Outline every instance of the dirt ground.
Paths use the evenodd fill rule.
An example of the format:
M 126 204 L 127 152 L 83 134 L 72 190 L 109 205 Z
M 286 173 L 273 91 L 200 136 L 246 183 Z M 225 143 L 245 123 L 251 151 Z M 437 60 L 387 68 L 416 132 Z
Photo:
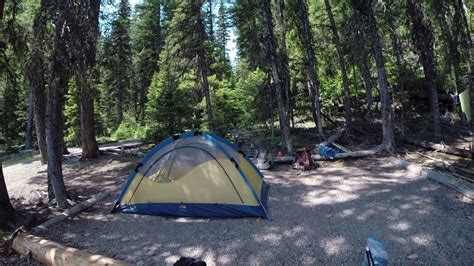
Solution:
M 307 172 L 299 172 L 284 164 L 264 173 L 266 181 L 271 185 L 269 196 L 269 211 L 272 217 L 271 221 L 253 218 L 237 219 L 202 219 L 172 218 L 110 213 L 116 197 L 111 197 L 76 217 L 52 227 L 41 236 L 64 244 L 138 264 L 172 264 L 182 256 L 201 258 L 210 265 L 233 264 L 359 264 L 363 260 L 365 243 L 368 236 L 373 236 L 384 243 L 391 263 L 416 264 L 474 264 L 474 233 L 472 226 L 474 219 L 474 205 L 461 201 L 457 193 L 435 182 L 412 175 L 391 165 L 387 159 L 373 159 L 321 163 L 320 168 Z M 119 189 L 136 163 L 138 158 L 113 155 L 102 156 L 99 160 L 82 162 L 75 160 L 73 154 L 65 163 L 65 183 L 71 193 L 87 197 L 111 189 Z M 45 188 L 45 169 L 36 159 L 5 167 L 6 182 L 14 202 L 36 202 Z

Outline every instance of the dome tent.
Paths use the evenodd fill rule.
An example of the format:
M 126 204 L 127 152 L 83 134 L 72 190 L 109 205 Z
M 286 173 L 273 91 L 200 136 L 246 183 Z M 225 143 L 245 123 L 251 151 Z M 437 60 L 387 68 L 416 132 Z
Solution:
M 220 137 L 207 132 L 189 131 L 166 139 L 153 148 L 144 158 L 130 175 L 124 187 L 112 212 L 132 213 L 154 215 L 201 217 L 246 217 L 250 216 L 268 218 L 267 207 L 267 197 L 268 185 L 264 182 L 262 174 L 255 166 L 235 145 Z

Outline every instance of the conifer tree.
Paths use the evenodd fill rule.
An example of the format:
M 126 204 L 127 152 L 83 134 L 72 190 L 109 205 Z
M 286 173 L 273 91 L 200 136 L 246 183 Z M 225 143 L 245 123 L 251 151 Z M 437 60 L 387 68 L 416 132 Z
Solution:
M 145 113 L 145 106 L 147 102 L 147 91 L 150 85 L 154 73 L 159 71 L 159 66 L 158 61 L 162 44 L 161 17 L 161 4 L 162 0 L 146 0 L 135 7 L 136 11 L 136 18 L 131 27 L 133 29 L 131 33 L 132 41 L 133 62 L 132 95 L 135 117 L 137 121 L 143 121 Z

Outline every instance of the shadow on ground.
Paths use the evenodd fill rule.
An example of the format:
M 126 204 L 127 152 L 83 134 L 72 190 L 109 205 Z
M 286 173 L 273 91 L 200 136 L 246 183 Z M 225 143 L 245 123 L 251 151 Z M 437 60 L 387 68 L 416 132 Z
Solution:
M 392 263 L 415 264 L 474 264 L 474 232 L 472 228 L 474 213 L 473 205 L 461 202 L 456 193 L 432 181 L 409 175 L 404 171 L 387 164 L 384 159 L 372 159 L 362 166 L 353 167 L 350 160 L 337 168 L 325 167 L 309 172 L 299 172 L 282 165 L 264 174 L 271 186 L 269 204 L 272 221 L 256 219 L 195 219 L 119 214 L 110 214 L 115 198 L 98 205 L 77 217 L 54 227 L 44 233 L 45 237 L 69 245 L 137 264 L 156 264 L 173 263 L 181 256 L 197 257 L 206 261 L 209 265 L 218 264 L 359 264 L 363 260 L 365 243 L 368 236 L 374 236 L 385 244 Z M 67 177 L 69 184 L 77 183 L 77 190 L 84 189 L 97 193 L 109 186 L 114 186 L 125 181 L 127 169 L 131 169 L 128 159 L 113 158 L 114 163 L 109 163 L 106 159 L 93 167 L 85 167 Z M 107 170 L 100 169 L 99 165 L 108 166 Z M 93 175 L 93 180 L 82 176 Z M 85 169 L 96 169 L 91 172 Z

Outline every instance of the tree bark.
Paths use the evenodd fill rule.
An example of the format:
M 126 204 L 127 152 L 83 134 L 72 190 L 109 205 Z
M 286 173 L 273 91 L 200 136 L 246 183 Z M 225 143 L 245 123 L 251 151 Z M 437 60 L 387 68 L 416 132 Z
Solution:
M 62 155 L 63 149 L 61 140 L 63 123 L 62 118 L 62 107 L 64 92 L 67 86 L 69 77 L 68 72 L 69 64 L 68 66 L 69 59 L 67 55 L 66 44 L 68 37 L 69 26 L 67 18 L 69 6 L 66 1 L 56 0 L 55 5 L 57 9 L 58 17 L 55 23 L 55 32 L 50 69 L 48 85 L 48 95 L 46 117 L 46 131 L 48 168 L 47 166 L 48 177 L 50 178 L 53 191 L 59 208 L 64 209 L 68 207 L 67 199 L 67 195 L 62 172 Z
M 349 84 L 344 56 L 340 41 L 338 32 L 336 24 L 333 15 L 331 5 L 329 0 L 325 0 L 325 5 L 327 13 L 330 23 L 331 29 L 333 33 L 333 41 L 336 47 L 337 55 L 338 53 L 339 62 L 341 70 L 341 74 L 343 82 L 344 94 L 344 100 L 343 98 L 345 112 L 346 126 L 350 126 L 352 122 L 351 106 L 350 91 Z
M 26 132 L 25 145 L 25 149 L 27 150 L 32 149 L 34 148 L 33 141 L 33 136 L 34 120 L 33 99 L 33 92 L 31 87 L 29 87 L 28 94 L 28 106 L 27 123 Z
M 392 45 L 393 52 L 395 56 L 395 61 L 397 73 L 397 78 L 398 88 L 400 92 L 401 98 L 400 102 L 401 104 L 401 117 L 400 121 L 401 127 L 401 134 L 404 135 L 405 111 L 405 107 L 404 103 L 405 99 L 405 76 L 402 63 L 402 53 L 401 46 L 396 26 L 394 24 L 392 19 L 388 19 L 388 23 L 390 30 L 391 28 L 390 34 Z M 391 9 L 391 2 L 387 1 L 387 9 Z
M 290 85 L 289 66 L 287 49 L 286 44 L 286 28 L 285 5 L 285 0 L 279 0 L 279 17 L 281 29 L 280 49 L 279 54 L 280 61 L 281 67 L 281 74 L 280 74 L 284 90 L 285 102 L 285 108 L 287 113 L 287 117 L 291 116 L 290 115 Z
M 285 90 L 284 85 L 280 77 L 280 74 L 282 71 L 278 62 L 276 54 L 276 49 L 277 45 L 273 30 L 273 21 L 270 6 L 270 0 L 260 0 L 261 9 L 263 21 L 264 33 L 264 39 L 269 57 L 270 61 L 273 80 L 275 88 L 276 97 L 279 116 L 282 144 L 283 148 L 289 153 L 293 151 L 291 136 L 287 121 L 287 118 L 285 110 L 284 103 L 282 95 L 282 91 Z
M 51 4 L 51 0 L 42 0 L 40 6 L 35 15 L 33 26 L 33 32 L 34 32 L 32 53 L 30 59 L 27 73 L 29 84 L 29 90 L 32 91 L 33 96 L 34 116 L 35 129 L 37 140 L 37 142 L 41 156 L 41 161 L 44 165 L 47 161 L 46 129 L 45 121 L 46 113 L 46 102 L 45 87 L 46 83 L 45 76 L 45 63 L 43 57 L 44 56 L 42 50 L 45 46 L 44 39 L 45 41 L 47 14 L 47 10 Z
M 20 232 L 13 238 L 11 248 L 16 252 L 46 265 L 105 265 L 126 266 L 133 265 L 129 263 L 122 261 L 96 254 L 92 254 L 88 252 L 71 247 L 65 246 L 55 242 L 39 237 Z
M 433 48 L 433 44 L 434 40 L 431 26 L 425 18 L 419 2 L 412 0 L 407 0 L 407 11 L 412 23 L 412 37 L 413 43 L 420 57 L 423 67 L 428 95 L 429 95 L 430 106 L 433 122 L 433 127 L 436 138 L 440 136 L 440 117 L 436 83 L 435 82 L 436 74 L 436 69 Z
M 309 88 L 313 114 L 313 118 L 316 125 L 318 129 L 318 132 L 321 137 L 324 137 L 323 127 L 322 123 L 321 114 L 321 109 L 319 97 L 320 84 L 317 71 L 317 66 L 314 48 L 313 43 L 313 37 L 312 35 L 308 17 L 308 9 L 305 0 L 298 0 L 299 12 L 299 18 L 301 25 L 300 29 L 303 41 L 305 48 L 307 63 L 306 65 L 310 80 L 309 81 Z
M 197 57 L 198 63 L 198 76 L 201 88 L 203 91 L 205 97 L 209 131 L 215 131 L 214 119 L 212 110 L 211 99 L 208 80 L 208 74 L 209 68 L 206 60 L 205 41 L 205 32 L 203 20 L 201 14 L 202 0 L 195 0 L 195 4 L 196 24 L 196 33 L 198 34 L 199 44 Z
M 382 136 L 383 134 L 382 146 L 386 151 L 391 152 L 393 151 L 395 146 L 394 137 L 394 130 L 390 96 L 383 54 L 381 41 L 378 32 L 377 23 L 373 12 L 372 1 L 368 1 L 368 4 L 364 1 L 352 0 L 353 6 L 356 12 L 365 12 L 368 19 L 370 34 L 373 44 L 373 51 L 376 63 L 378 77 L 377 77 L 380 90 L 381 102 L 382 126 Z
M 369 54 L 366 45 L 364 41 L 365 40 L 363 23 L 359 14 L 354 11 L 353 16 L 355 23 L 356 31 L 355 29 L 356 46 L 359 52 L 357 63 L 360 70 L 366 93 L 367 100 L 368 106 L 368 110 L 371 110 L 373 103 L 373 92 L 372 94 L 373 87 L 372 83 L 370 70 L 369 65 Z
M 2 167 L 2 163 L 0 160 L 0 222 L 0 228 L 6 228 L 8 223 L 14 222 L 15 218 L 15 211 L 11 204 L 4 178 Z
M 95 68 L 96 62 L 96 46 L 99 33 L 99 22 L 100 0 L 89 0 L 81 3 L 78 7 L 78 11 L 76 11 L 76 19 L 72 31 L 75 33 L 72 42 L 76 45 L 73 52 L 75 60 L 74 66 L 77 83 L 80 87 L 81 91 L 81 102 L 80 106 L 81 116 L 80 122 L 81 126 L 81 135 L 82 157 L 89 159 L 98 157 L 98 145 L 96 141 L 95 131 L 94 110 L 94 103 L 92 94 L 93 90 L 93 84 L 96 77 L 96 72 Z M 120 98 L 116 106 L 122 104 Z M 119 116 L 123 112 L 118 112 Z M 122 121 L 117 121 L 118 124 Z

